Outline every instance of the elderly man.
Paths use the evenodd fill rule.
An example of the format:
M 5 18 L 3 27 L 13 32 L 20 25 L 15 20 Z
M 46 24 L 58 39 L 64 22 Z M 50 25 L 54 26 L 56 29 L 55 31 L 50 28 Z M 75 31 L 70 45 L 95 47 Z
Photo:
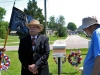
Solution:
M 91 42 L 90 46 L 88 50 L 88 52 L 84 61 L 83 69 L 84 73 L 84 75 L 100 75 L 100 25 L 99 25 L 97 20 L 95 19 L 97 18 L 91 17 L 86 17 L 88 18 L 84 18 L 83 17 L 82 24 L 79 28 L 84 30 L 86 34 L 90 37 L 91 37 Z
M 45 35 L 40 35 L 39 32 L 41 32 L 43 29 L 44 28 L 42 24 L 39 24 L 41 23 L 37 20 L 33 19 L 34 20 L 31 20 L 29 24 L 26 24 L 26 25 L 29 29 L 29 34 L 22 38 L 21 38 L 19 46 L 18 55 L 19 53 L 19 59 L 22 65 L 21 75 L 49 75 L 49 69 L 47 60 L 48 60 L 50 50 L 48 41 L 49 41 L 48 37 L 44 36 Z

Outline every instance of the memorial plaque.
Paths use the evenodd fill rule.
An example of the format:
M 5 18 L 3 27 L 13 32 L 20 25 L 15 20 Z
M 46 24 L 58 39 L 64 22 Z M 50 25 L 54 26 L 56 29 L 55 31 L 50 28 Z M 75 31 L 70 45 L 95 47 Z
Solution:
M 60 41 L 58 40 L 56 41 L 55 41 L 53 45 L 53 49 L 52 53 L 53 57 L 66 57 L 66 42 L 65 41 L 61 41 L 60 39 Z

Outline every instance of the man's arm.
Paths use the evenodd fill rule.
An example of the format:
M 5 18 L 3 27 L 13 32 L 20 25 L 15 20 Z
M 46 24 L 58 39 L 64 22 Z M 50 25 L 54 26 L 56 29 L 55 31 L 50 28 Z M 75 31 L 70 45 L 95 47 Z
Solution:
M 93 75 L 99 75 L 100 71 L 100 56 L 97 56 L 95 60 L 93 69 L 92 74 Z
M 49 38 L 48 37 L 44 37 L 46 38 L 44 41 L 44 51 L 42 52 L 44 52 L 42 56 L 35 64 L 35 65 L 39 67 L 43 67 L 43 65 L 47 62 L 49 55 L 50 51 L 49 44 L 48 40 L 49 42 Z

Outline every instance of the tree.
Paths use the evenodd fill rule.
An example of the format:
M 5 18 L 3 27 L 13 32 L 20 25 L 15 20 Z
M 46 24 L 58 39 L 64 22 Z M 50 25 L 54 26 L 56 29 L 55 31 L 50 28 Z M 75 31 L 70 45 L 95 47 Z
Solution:
M 57 19 L 57 21 L 56 19 L 57 23 L 61 25 L 61 26 L 65 25 L 65 21 L 63 20 L 65 20 L 64 16 L 60 15 Z
M 71 29 L 70 30 L 74 31 L 78 28 L 76 26 L 73 22 L 69 22 L 67 28 L 67 29 Z
M 39 20 L 41 24 L 45 25 L 44 24 L 44 21 L 45 19 L 42 13 L 42 9 L 40 9 L 37 5 L 37 1 L 33 0 L 32 1 L 30 0 L 29 1 L 27 4 L 27 8 L 24 8 L 24 12 L 28 15 L 32 16 L 33 18 Z M 40 33 L 44 34 L 45 32 L 45 27 L 44 25 L 44 30 Z
M 4 17 L 2 17 L 6 14 L 6 10 L 4 8 L 0 7 L 0 23 L 2 21 Z
M 0 38 L 5 39 L 7 31 L 8 25 L 10 23 L 3 21 L 1 21 L 0 24 Z
M 6 10 L 4 8 L 0 7 L 0 38 L 4 39 L 6 35 L 8 24 L 8 22 L 3 21 L 4 15 L 6 14 Z
M 55 21 L 55 17 L 54 16 L 50 16 L 49 20 L 50 20 L 48 23 L 48 28 L 52 29 L 53 31 L 56 27 L 54 26 L 56 25 Z
M 52 30 L 56 30 L 56 32 L 54 33 L 56 36 L 63 37 L 67 35 L 66 28 L 67 27 L 64 27 L 65 23 L 65 19 L 64 16 L 60 15 L 59 17 L 55 18 L 55 16 L 51 16 L 49 19 L 48 23 L 48 27 L 52 29 Z
M 68 35 L 67 34 L 65 26 L 64 28 L 65 22 L 64 20 L 65 20 L 64 16 L 60 15 L 56 20 L 57 28 L 58 36 L 61 37 Z

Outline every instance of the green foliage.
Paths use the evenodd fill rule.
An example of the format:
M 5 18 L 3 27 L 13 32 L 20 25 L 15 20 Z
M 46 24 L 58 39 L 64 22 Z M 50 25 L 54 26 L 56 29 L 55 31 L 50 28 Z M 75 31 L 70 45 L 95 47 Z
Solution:
M 62 15 L 60 16 L 56 19 L 57 28 L 58 36 L 61 37 L 68 35 L 67 34 L 65 26 L 64 28 L 65 20 L 64 22 L 65 19 Z
M 62 36 L 60 37 L 64 36 L 67 36 L 66 27 L 62 27 L 62 32 L 61 30 L 62 34 L 61 33 Z
M 5 39 L 6 35 L 5 27 L 3 25 L 1 29 L 0 27 L 0 37 L 4 39 Z
M 66 27 L 62 27 L 58 29 L 58 36 L 60 37 L 67 36 Z
M 48 28 L 53 29 L 51 30 L 55 30 L 56 27 L 55 18 L 56 17 L 52 16 L 48 19 L 50 20 L 48 24 Z
M 6 31 L 7 33 L 6 29 L 7 31 L 8 22 L 3 21 L 4 16 L 3 18 L 3 16 L 6 14 L 6 10 L 4 8 L 0 7 L 0 38 L 3 38 L 4 39 L 6 35 Z
M 65 20 L 64 16 L 60 15 L 56 20 L 56 23 L 62 25 L 62 26 L 65 25 Z
M 65 23 L 65 19 L 64 16 L 60 15 L 60 16 L 56 18 L 53 16 L 52 15 L 49 19 L 50 21 L 48 23 L 48 27 L 52 29 L 54 32 L 54 30 L 58 32 L 53 33 L 55 34 L 55 36 L 63 37 L 67 35 L 66 30 L 65 26 L 64 28 Z
M 24 8 L 24 12 L 28 15 L 32 16 L 33 18 L 39 20 L 41 24 L 45 25 L 44 24 L 44 22 L 43 22 L 45 19 L 42 13 L 42 9 L 40 9 L 37 5 L 37 1 L 33 0 L 32 1 L 30 0 L 29 1 L 27 4 L 27 8 Z M 45 27 L 44 25 L 44 30 L 40 33 L 44 34 L 45 32 Z
M 58 32 L 56 30 L 54 33 L 55 36 L 58 36 Z
M 4 8 L 0 7 L 0 21 L 2 21 L 4 17 L 2 17 L 6 14 L 6 10 Z
M 78 28 L 76 26 L 73 22 L 69 22 L 67 28 L 67 29 L 71 29 L 70 30 L 74 31 Z
M 4 39 L 6 36 L 8 24 L 8 22 L 2 21 L 0 23 L 0 38 Z

